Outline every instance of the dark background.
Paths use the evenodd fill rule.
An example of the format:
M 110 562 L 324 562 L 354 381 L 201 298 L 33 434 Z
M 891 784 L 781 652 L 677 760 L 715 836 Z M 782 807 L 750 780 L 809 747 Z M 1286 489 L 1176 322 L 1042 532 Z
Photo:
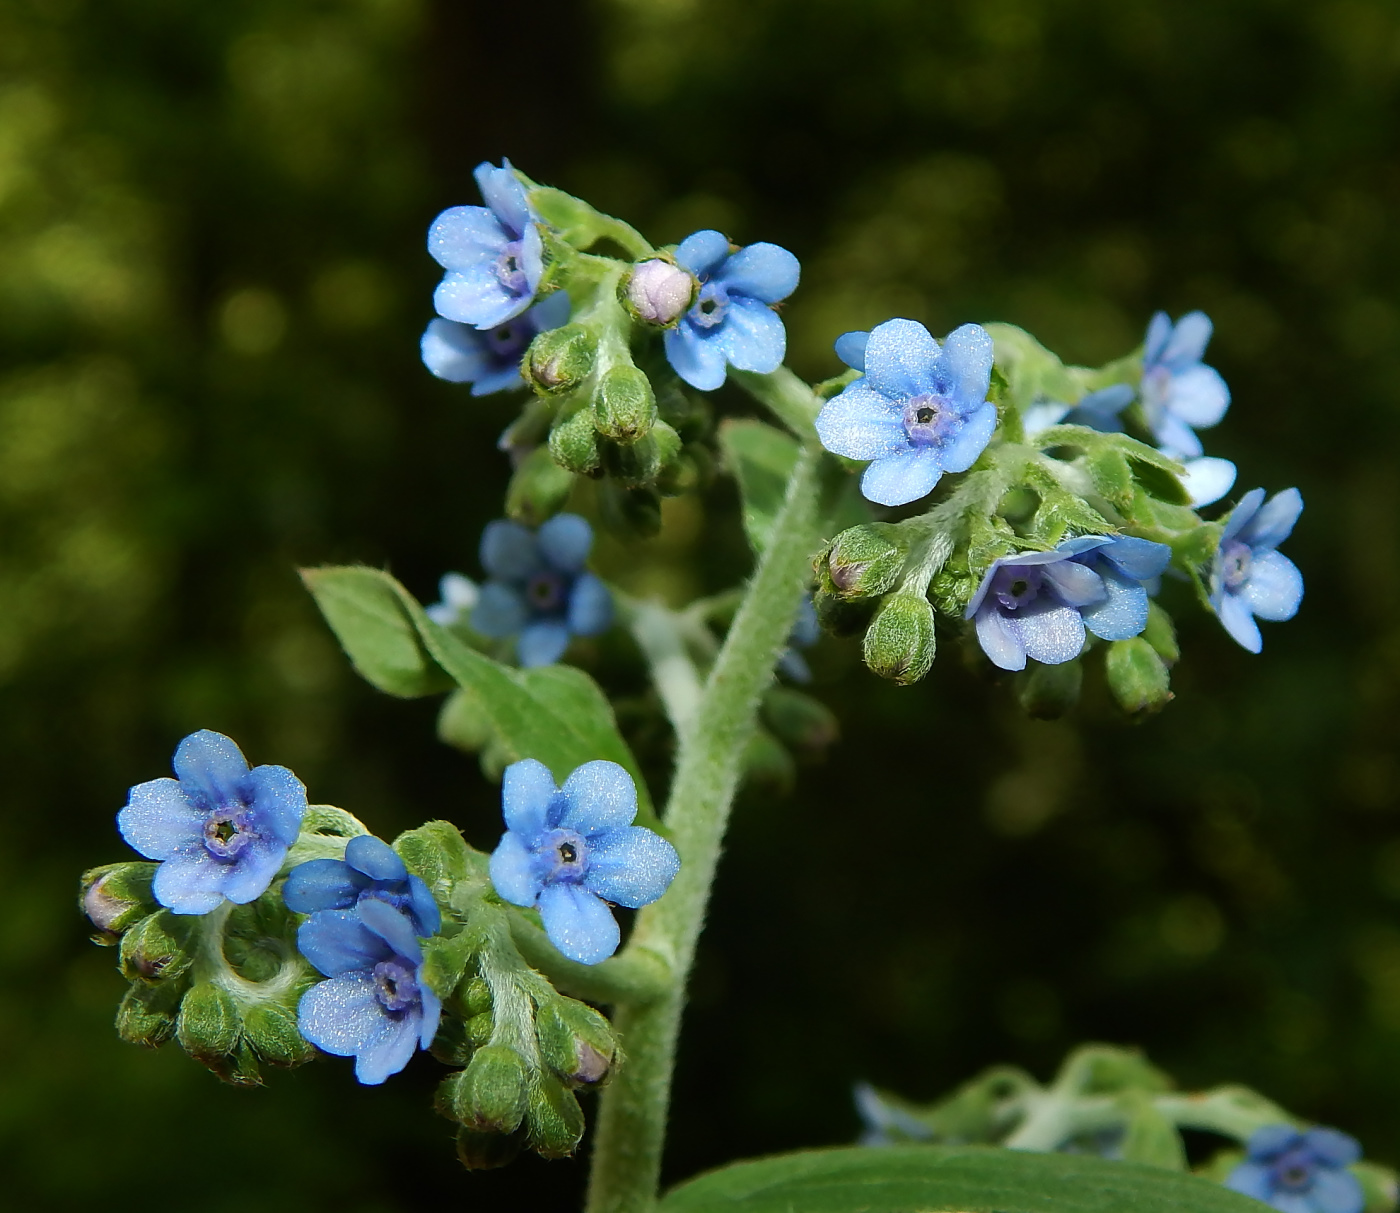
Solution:
M 1205 308 L 1217 323 L 1210 354 L 1236 400 L 1208 447 L 1241 463 L 1241 487 L 1299 485 L 1309 505 L 1289 550 L 1309 579 L 1300 617 L 1265 629 L 1265 654 L 1250 657 L 1183 599 L 1176 703 L 1140 727 L 1119 722 L 1093 687 L 1073 722 L 1033 724 L 964 667 L 950 642 L 924 684 L 901 691 L 861 671 L 851 645 L 822 643 L 816 688 L 845 718 L 845 740 L 787 796 L 750 791 L 741 802 L 703 946 L 677 1087 L 669 1178 L 745 1155 L 852 1138 L 851 1081 L 864 1077 L 924 1099 L 998 1060 L 1045 1074 L 1076 1040 L 1137 1042 L 1188 1086 L 1238 1080 L 1361 1138 L 1374 1158 L 1400 1163 L 1400 781 L 1394 752 L 1400 651 L 1396 439 L 1399 12 L 1384 0 L 862 0 L 599 0 L 587 5 L 394 0 L 0 0 L 0 873 L 0 1151 L 7 1194 L 35 1208 L 78 1208 L 121 1195 L 195 1201 L 202 1208 L 400 1210 L 440 1197 L 489 1210 L 526 1198 L 566 1208 L 582 1185 L 583 1164 L 526 1160 L 491 1176 L 462 1174 L 428 1099 L 440 1068 L 426 1057 L 381 1089 L 358 1089 L 343 1062 L 277 1074 L 257 1093 L 226 1089 L 172 1046 L 153 1055 L 117 1042 L 109 1023 L 123 984 L 72 908 L 77 871 L 124 854 L 112 822 L 127 785 L 165 773 L 176 740 L 198 726 L 232 733 L 255 762 L 282 762 L 386 836 L 431 816 L 451 816 L 479 846 L 494 844 L 498 801 L 472 761 L 433 740 L 434 703 L 390 701 L 354 679 L 294 577 L 297 564 L 358 560 L 389 566 L 427 600 L 444 568 L 475 572 L 475 535 L 498 510 L 507 470 L 492 444 L 513 406 L 431 380 L 415 352 L 438 271 L 422 248 L 426 224 L 445 205 L 476 201 L 470 169 L 500 155 L 669 241 L 707 224 L 796 251 L 805 282 L 787 312 L 792 363 L 813 378 L 833 373 L 837 333 L 906 314 L 941 332 L 968 319 L 1018 322 L 1069 359 L 1100 362 L 1133 346 L 1153 309 Z M 681 504 L 649 551 L 649 588 L 674 595 L 731 584 L 744 573 L 731 493 L 718 492 L 705 517 Z

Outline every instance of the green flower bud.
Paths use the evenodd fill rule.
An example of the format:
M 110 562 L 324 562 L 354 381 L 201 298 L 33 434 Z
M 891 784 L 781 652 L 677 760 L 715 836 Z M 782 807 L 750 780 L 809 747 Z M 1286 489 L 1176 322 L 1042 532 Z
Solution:
M 513 1132 L 520 1124 L 526 1110 L 529 1072 L 522 1056 L 509 1046 L 488 1044 L 478 1049 L 450 1091 L 451 1108 L 456 1119 L 479 1130 L 503 1133 Z
M 850 600 L 880 596 L 892 589 L 904 567 L 907 549 L 898 527 L 883 523 L 871 523 L 850 528 L 836 536 L 827 552 L 826 563 L 833 591 L 839 597 Z
M 562 509 L 574 484 L 574 474 L 556 461 L 550 448 L 541 446 L 530 452 L 514 471 L 507 490 L 505 507 L 508 517 L 536 528 Z
M 848 601 L 837 596 L 832 590 L 820 585 L 813 595 L 813 606 L 819 622 L 823 629 L 837 636 L 853 636 L 863 631 L 868 624 L 876 605 L 876 600 Z M 827 568 L 824 561 L 819 563 L 823 572 Z M 829 585 L 829 575 L 818 580 L 825 580 Z
M 524 376 L 536 391 L 546 395 L 567 392 L 582 383 L 592 372 L 597 342 L 594 333 L 582 325 L 570 324 L 537 335 L 531 343 L 522 366 Z
M 591 1007 L 572 999 L 560 998 L 541 1007 L 536 1018 L 536 1027 L 542 1056 L 547 1065 L 570 1087 L 598 1087 L 608 1076 L 618 1048 L 610 1023 Z
M 158 909 L 151 892 L 151 882 L 158 864 L 149 862 L 129 862 L 106 865 L 89 870 L 81 877 L 79 906 L 101 934 L 94 937 L 97 942 L 108 944 L 115 943 L 117 936 L 138 921 Z
M 186 1052 L 200 1060 L 220 1058 L 231 1054 L 237 1045 L 241 1030 L 241 1018 L 237 1006 L 226 992 L 213 983 L 199 983 L 191 988 L 181 1003 L 176 1026 L 177 1039 Z
M 119 1005 L 115 1025 L 120 1039 L 155 1049 L 173 1038 L 182 993 L 180 983 L 153 987 L 137 982 L 131 986 Z
M 865 634 L 863 646 L 864 661 L 872 671 L 901 685 L 910 685 L 928 674 L 935 654 L 934 610 L 924 596 L 900 592 L 886 596 Z
M 633 320 L 660 327 L 672 327 L 691 307 L 698 285 L 695 276 L 665 258 L 654 258 L 636 264 L 623 279 L 620 289 L 620 298 Z
M 311 1060 L 315 1055 L 315 1048 L 299 1033 L 296 1014 L 293 1009 L 271 1001 L 261 1001 L 248 1008 L 244 1015 L 243 1026 L 245 1037 L 262 1059 L 273 1065 L 292 1067 Z
M 469 1015 L 477 1015 L 491 1010 L 493 1002 L 489 984 L 481 976 L 474 976 L 468 980 L 463 988 L 461 996 L 463 1005 Z
M 1130 714 L 1150 713 L 1162 709 L 1173 697 L 1169 687 L 1169 676 L 1165 665 L 1155 649 L 1140 636 L 1110 644 L 1106 660 L 1106 670 L 1110 689 L 1121 707 Z
M 231 1054 L 199 1058 L 213 1073 L 223 1081 L 235 1086 L 250 1087 L 263 1085 L 256 1055 L 246 1040 L 240 1039 Z
M 572 1154 L 581 1139 L 584 1129 L 583 1113 L 574 1094 L 552 1075 L 541 1074 L 539 1082 L 530 1093 L 526 1116 L 531 1147 L 542 1156 L 548 1158 L 562 1158 Z
M 146 917 L 127 930 L 121 939 L 120 970 L 128 980 L 152 983 L 177 980 L 188 971 L 192 962 L 191 938 L 196 920 L 191 916 L 175 915 L 166 909 Z
M 1019 681 L 1017 696 L 1024 711 L 1032 718 L 1047 720 L 1058 719 L 1074 708 L 1079 699 L 1083 680 L 1081 663 L 1077 659 L 1054 665 L 1034 664 Z
M 475 1048 L 485 1045 L 490 1039 L 494 1031 L 494 1016 L 489 1010 L 473 1016 L 467 1020 L 465 1024 L 467 1038 Z
M 470 1061 L 476 1046 L 468 1037 L 465 1023 L 454 1016 L 444 1014 L 429 1050 L 436 1059 L 446 1065 L 454 1067 L 465 1067 Z M 444 1115 L 452 1115 L 440 1107 Z
M 1147 623 L 1141 635 L 1169 667 L 1181 657 L 1172 619 L 1155 601 L 1149 601 L 1149 610 Z
M 629 363 L 623 363 L 612 367 L 602 376 L 594 392 L 592 403 L 594 425 L 600 434 L 622 444 L 631 444 L 648 434 L 656 420 L 657 406 L 650 382 L 645 374 Z
M 840 730 L 837 718 L 826 705 L 803 692 L 784 687 L 773 687 L 768 690 L 763 698 L 762 715 L 767 725 L 780 740 L 797 751 L 811 755 L 818 755 L 838 739 Z
M 523 1144 L 523 1134 L 518 1133 L 509 1135 L 491 1132 L 480 1132 L 464 1126 L 459 1130 L 457 1138 L 457 1151 L 459 1159 L 468 1170 L 483 1170 L 500 1168 L 512 1162 L 519 1153 Z
M 590 475 L 596 473 L 600 465 L 600 452 L 598 435 L 594 425 L 591 411 L 584 407 L 554 426 L 549 436 L 548 447 L 551 456 L 562 469 L 575 474 Z

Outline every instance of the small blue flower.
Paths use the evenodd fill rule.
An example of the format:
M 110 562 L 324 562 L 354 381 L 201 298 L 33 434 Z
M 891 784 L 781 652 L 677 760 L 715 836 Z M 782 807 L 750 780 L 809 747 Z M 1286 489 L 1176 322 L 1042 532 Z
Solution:
M 177 778 L 161 778 L 131 787 L 128 803 L 117 815 L 118 828 L 128 844 L 147 858 L 161 861 L 152 885 L 157 902 L 180 914 L 207 914 L 227 900 L 241 905 L 257 899 L 269 886 L 298 833 L 308 804 L 304 785 L 283 766 L 264 765 L 251 769 L 234 741 L 211 730 L 200 730 L 182 739 L 172 761 Z
M 302 862 L 289 872 L 283 885 L 283 899 L 288 908 L 300 914 L 313 914 L 320 911 L 353 909 L 367 898 L 380 900 L 407 914 L 418 936 L 432 936 L 441 928 L 441 912 L 422 878 L 408 872 L 402 860 L 387 843 L 369 834 L 349 839 L 343 860 L 319 859 Z
M 558 291 L 515 318 L 484 331 L 453 320 L 438 318 L 430 322 L 421 339 L 420 348 L 423 362 L 436 377 L 455 383 L 470 383 L 472 396 L 481 396 L 524 386 L 520 372 L 521 358 L 537 333 L 560 327 L 567 322 L 570 311 L 569 297 L 564 291 Z
M 1345 1168 L 1359 1160 L 1361 1149 L 1355 1139 L 1334 1129 L 1317 1127 L 1303 1132 L 1288 1125 L 1271 1125 L 1257 1130 L 1248 1141 L 1246 1160 L 1237 1166 L 1225 1181 L 1226 1187 L 1268 1204 L 1283 1213 L 1361 1213 L 1366 1202 L 1359 1180 Z
M 791 252 L 770 243 L 753 244 L 732 252 L 727 238 L 717 231 L 703 230 L 688 236 L 675 250 L 676 263 L 695 277 L 699 287 L 693 306 L 665 336 L 665 352 L 670 365 L 684 381 L 702 391 L 717 390 L 725 381 L 728 367 L 761 373 L 773 372 L 782 364 L 786 347 L 785 328 L 772 306 L 790 295 L 799 282 L 800 265 Z
M 1289 536 L 1302 510 L 1304 501 L 1296 488 L 1285 489 L 1265 503 L 1265 491 L 1259 487 L 1245 495 L 1228 516 L 1210 574 L 1210 600 L 1225 629 L 1243 647 L 1254 654 L 1261 651 L 1262 639 L 1255 617 L 1271 621 L 1290 620 L 1296 613 L 1303 597 L 1303 578 L 1295 564 L 1275 549 Z
M 1039 400 L 1024 411 L 1022 419 L 1024 432 L 1028 439 L 1053 426 L 1062 424 L 1083 426 L 1101 432 L 1112 433 L 1124 431 L 1120 415 L 1136 396 L 1135 390 L 1128 384 L 1114 384 L 1086 395 L 1073 405 L 1057 401 Z
M 1184 315 L 1174 326 L 1165 312 L 1155 313 L 1147 330 L 1141 396 L 1146 421 L 1161 450 L 1182 461 L 1203 455 L 1203 449 L 1194 429 L 1212 427 L 1222 419 L 1230 402 L 1230 391 L 1217 371 L 1201 362 L 1213 325 L 1204 313 L 1196 311 Z
M 975 621 L 980 647 L 995 665 L 1006 670 L 1023 670 L 1028 656 L 1044 664 L 1060 664 L 1080 655 L 1087 629 L 1104 640 L 1121 640 L 1140 634 L 1148 618 L 1148 593 L 1143 583 L 1162 574 L 1172 555 L 1168 546 L 1127 536 L 1088 536 L 1064 541 L 1053 551 L 1025 553 L 996 560 L 988 569 L 964 616 Z
M 887 1146 L 915 1141 L 931 1141 L 936 1136 L 928 1124 L 902 1109 L 886 1102 L 874 1087 L 864 1082 L 857 1082 L 853 1089 L 854 1100 L 863 1128 L 858 1144 L 869 1147 Z
M 543 247 L 538 218 L 529 205 L 524 187 L 506 160 L 501 168 L 484 162 L 475 169 L 475 178 L 486 206 L 457 206 L 440 213 L 429 230 L 428 247 L 431 254 L 448 272 L 435 291 L 434 304 L 440 316 L 483 330 L 493 329 L 527 310 L 533 301 L 543 273 Z
M 607 902 L 635 909 L 655 901 L 666 891 L 680 867 L 674 846 L 650 830 L 631 825 L 637 810 L 636 789 L 630 774 L 616 763 L 598 759 L 577 767 L 559 790 L 545 765 L 528 758 L 506 768 L 503 781 L 503 809 L 507 829 L 490 860 L 490 875 L 497 894 L 514 905 L 538 908 L 548 938 L 563 955 L 582 964 L 597 964 L 615 953 L 620 931 Z
M 793 682 L 805 684 L 811 681 L 811 671 L 805 659 L 798 650 L 812 647 L 820 639 L 821 629 L 810 594 L 802 599 L 797 616 L 788 637 L 788 645 L 778 659 L 777 668 Z
M 572 635 L 589 636 L 603 632 L 612 622 L 612 599 L 604 583 L 583 568 L 592 544 L 592 530 L 587 521 L 576 515 L 560 513 L 534 532 L 514 522 L 500 520 L 490 523 L 483 532 L 479 557 L 490 578 L 481 588 L 470 618 L 471 626 L 482 635 L 497 638 L 516 637 L 517 658 L 522 666 L 533 667 L 556 662 L 564 653 Z
M 355 1075 L 362 1084 L 376 1085 L 404 1068 L 418 1047 L 428 1048 L 437 1032 L 441 1011 L 440 999 L 419 976 L 423 957 L 411 918 L 382 899 L 363 896 L 353 910 L 324 910 L 314 914 L 298 930 L 298 946 L 305 958 L 328 978 L 302 994 L 298 1008 L 298 1029 L 307 1040 L 329 1054 L 356 1057 Z
M 440 579 L 439 588 L 440 601 L 424 608 L 426 614 L 433 622 L 445 627 L 454 626 L 475 607 L 480 595 L 479 587 L 470 579 L 458 573 L 448 572 Z
M 868 499 L 887 506 L 903 505 L 929 494 L 944 473 L 970 469 L 987 445 L 997 424 L 996 407 L 986 399 L 993 359 L 992 339 L 981 326 L 969 324 L 954 330 L 940 346 L 923 325 L 903 318 L 884 322 L 869 333 L 846 333 L 835 343 L 839 357 L 864 374 L 825 405 L 815 425 L 824 448 L 840 456 L 872 461 L 863 474 L 861 490 Z

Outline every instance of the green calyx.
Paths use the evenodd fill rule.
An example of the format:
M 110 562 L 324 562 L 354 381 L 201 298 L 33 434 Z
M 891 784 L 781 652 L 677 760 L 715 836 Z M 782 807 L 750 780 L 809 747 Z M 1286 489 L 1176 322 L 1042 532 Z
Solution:
M 827 588 L 837 598 L 848 601 L 880 596 L 893 589 L 903 570 L 908 552 L 908 543 L 898 526 L 884 523 L 868 523 L 844 530 L 833 540 L 824 557 Z
M 581 324 L 569 324 L 559 328 L 542 332 L 534 338 L 522 363 L 522 371 L 527 381 L 540 395 L 555 395 L 568 392 L 582 384 L 592 374 L 597 350 L 597 335 L 588 327 Z
M 1142 635 L 1130 639 L 1113 642 L 1108 649 L 1105 665 L 1109 686 L 1120 707 L 1130 715 L 1143 715 L 1158 711 L 1172 699 L 1167 668 L 1157 650 Z
M 574 485 L 574 474 L 557 461 L 549 446 L 538 446 L 524 458 L 514 472 L 506 493 L 506 516 L 536 528 L 563 508 Z
M 885 596 L 865 634 L 862 650 L 865 662 L 872 671 L 901 685 L 909 685 L 923 678 L 931 668 L 936 646 L 933 607 L 923 595 L 900 592 Z
M 151 891 L 151 883 L 158 864 L 143 861 L 104 865 L 84 873 L 80 883 L 79 906 L 99 932 L 94 941 L 106 944 L 115 943 L 122 933 L 158 908 Z
M 648 377 L 628 361 L 614 365 L 601 375 L 593 394 L 591 404 L 594 425 L 600 435 L 620 444 L 631 445 L 648 435 L 657 419 L 657 403 Z

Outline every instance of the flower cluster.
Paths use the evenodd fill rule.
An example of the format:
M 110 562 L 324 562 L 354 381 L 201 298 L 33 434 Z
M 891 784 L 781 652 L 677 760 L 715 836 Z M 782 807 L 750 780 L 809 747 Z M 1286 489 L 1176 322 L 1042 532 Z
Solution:
M 292 869 L 282 893 L 288 908 L 310 916 L 297 932 L 298 950 L 327 978 L 304 993 L 298 1007 L 298 1029 L 305 1038 L 329 1054 L 356 1057 L 355 1074 L 360 1083 L 375 1085 L 403 1069 L 417 1049 L 429 1047 L 438 1029 L 441 1002 L 418 974 L 424 956 L 418 938 L 436 934 L 441 924 L 440 910 L 423 881 L 407 870 L 401 858 L 386 844 L 370 835 L 350 839 L 343 860 L 311 860 Z
M 598 759 L 576 768 L 559 789 L 544 764 L 528 759 L 513 764 L 504 772 L 502 802 L 507 829 L 490 860 L 490 876 L 497 893 L 506 901 L 522 907 L 538 907 L 548 938 L 563 955 L 582 964 L 596 964 L 614 954 L 620 939 L 619 927 L 606 903 L 638 908 L 656 900 L 666 891 L 680 867 L 674 846 L 650 830 L 632 825 L 637 811 L 636 787 L 627 771 L 615 763 Z
M 1270 1205 L 1283 1213 L 1361 1213 L 1365 1204 L 1363 1189 L 1348 1167 L 1360 1160 L 1361 1148 L 1352 1137 L 1331 1128 L 1315 1127 L 1304 1131 L 1283 1124 L 1267 1126 L 1256 1131 L 1248 1142 L 1246 1159 L 1230 1173 L 1225 1186 Z

